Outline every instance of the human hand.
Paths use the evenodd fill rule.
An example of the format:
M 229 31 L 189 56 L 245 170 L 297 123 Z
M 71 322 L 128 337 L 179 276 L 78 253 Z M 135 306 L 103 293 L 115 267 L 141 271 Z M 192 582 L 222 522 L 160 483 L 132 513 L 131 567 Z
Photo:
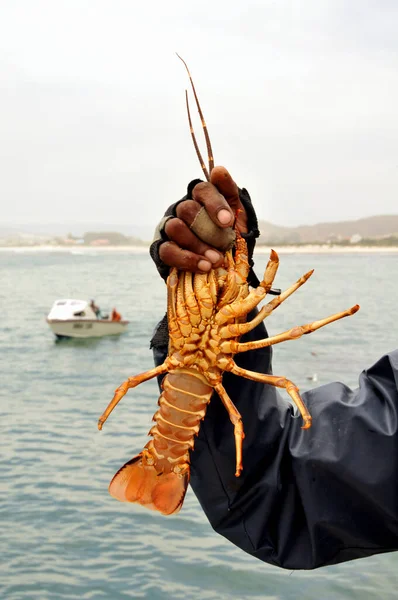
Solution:
M 178 204 L 176 211 L 177 216 L 168 220 L 164 228 L 168 241 L 163 242 L 159 249 L 159 256 L 163 263 L 170 267 L 197 272 L 207 272 L 213 267 L 220 267 L 224 261 L 224 251 L 233 239 L 233 233 L 231 228 L 234 224 L 240 233 L 247 233 L 247 216 L 239 197 L 238 187 L 227 170 L 223 167 L 215 167 L 212 171 L 209 182 L 198 183 L 192 190 L 192 200 L 186 200 Z M 199 212 L 201 221 L 207 215 L 202 215 L 206 211 L 208 216 L 205 228 L 199 226 Z

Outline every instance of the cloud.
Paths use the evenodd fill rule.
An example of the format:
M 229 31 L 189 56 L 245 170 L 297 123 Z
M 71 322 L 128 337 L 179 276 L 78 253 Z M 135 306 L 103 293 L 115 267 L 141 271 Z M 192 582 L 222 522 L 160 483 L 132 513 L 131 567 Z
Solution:
M 0 157 L 2 166 L 0 219 L 5 222 L 73 220 L 109 222 L 109 212 L 126 221 L 155 225 L 167 206 L 184 194 L 187 182 L 201 174 L 189 136 L 184 105 L 184 88 L 188 85 L 186 73 L 174 53 L 177 49 L 189 63 L 197 86 L 212 139 L 216 160 L 231 170 L 240 185 L 248 187 L 260 217 L 275 223 L 291 225 L 361 217 L 379 213 L 396 213 L 398 176 L 396 107 L 398 103 L 396 26 L 398 6 L 390 0 L 354 2 L 309 0 L 305 3 L 250 1 L 244 3 L 208 2 L 192 7 L 181 1 L 153 2 L 139 7 L 127 1 L 104 2 L 7 0 L 0 6 L 0 123 L 2 130 Z

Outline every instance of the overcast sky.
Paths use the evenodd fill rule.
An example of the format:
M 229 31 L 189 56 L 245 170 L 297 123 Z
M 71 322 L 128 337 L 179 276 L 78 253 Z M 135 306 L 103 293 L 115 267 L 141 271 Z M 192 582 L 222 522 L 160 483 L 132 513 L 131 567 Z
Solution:
M 187 61 L 196 84 L 212 140 L 216 163 L 228 168 L 239 185 L 248 188 L 260 218 L 282 225 L 351 219 L 377 214 L 398 214 L 398 2 L 394 0 L 253 0 L 188 2 L 172 0 L 0 0 L 0 222 L 4 224 L 72 222 L 156 224 L 169 204 L 181 198 L 190 179 L 202 176 L 188 130 L 184 93 L 188 80 L 182 64 L 174 54 L 177 50 Z

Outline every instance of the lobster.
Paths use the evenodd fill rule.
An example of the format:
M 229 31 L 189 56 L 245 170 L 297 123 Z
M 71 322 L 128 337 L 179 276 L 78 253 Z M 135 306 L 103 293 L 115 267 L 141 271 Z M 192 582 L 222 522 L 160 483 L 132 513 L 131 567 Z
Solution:
M 163 364 L 140 374 L 130 377 L 117 388 L 113 398 L 99 420 L 97 428 L 101 429 L 113 409 L 129 390 L 155 377 L 163 376 L 157 412 L 153 416 L 154 425 L 149 432 L 150 440 L 141 452 L 120 468 L 111 481 L 109 487 L 110 494 L 120 501 L 133 502 L 166 515 L 177 513 L 181 509 L 190 478 L 190 452 L 194 450 L 194 442 L 206 413 L 207 406 L 216 392 L 227 411 L 234 430 L 236 458 L 236 477 L 240 476 L 242 469 L 242 448 L 244 430 L 241 416 L 222 384 L 223 373 L 227 371 L 244 378 L 285 389 L 301 414 L 304 429 L 311 427 L 311 416 L 300 395 L 298 387 L 286 377 L 256 373 L 239 367 L 233 359 L 236 354 L 292 340 L 313 332 L 328 324 L 355 313 L 359 309 L 358 305 L 329 317 L 303 325 L 265 339 L 243 343 L 239 341 L 241 336 L 253 329 L 309 279 L 314 270 L 305 274 L 295 283 L 263 306 L 252 320 L 247 322 L 247 315 L 258 306 L 270 291 L 279 265 L 278 254 L 272 249 L 262 280 L 256 289 L 249 290 L 248 282 L 249 264 L 246 243 L 235 226 L 235 247 L 226 251 L 224 267 L 212 268 L 208 273 L 193 273 L 172 268 L 167 279 L 167 311 L 169 334 L 168 354 Z M 205 136 L 209 166 L 207 170 L 198 147 L 192 125 L 187 90 L 186 101 L 189 125 L 196 152 L 207 180 L 214 166 L 214 162 L 210 140 L 193 81 L 186 63 L 180 56 L 187 70 Z

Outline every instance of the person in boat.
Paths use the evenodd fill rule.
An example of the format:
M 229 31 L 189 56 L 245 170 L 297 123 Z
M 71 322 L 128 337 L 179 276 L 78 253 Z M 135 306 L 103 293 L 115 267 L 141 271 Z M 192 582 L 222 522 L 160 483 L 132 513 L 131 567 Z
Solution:
M 358 389 L 352 390 L 340 383 L 331 383 L 301 394 L 313 418 L 313 427 L 303 432 L 301 419 L 294 420 L 291 405 L 280 397 L 275 388 L 224 373 L 223 384 L 242 416 L 246 435 L 243 447 L 244 468 L 240 478 L 235 477 L 235 456 L 234 439 L 229 418 L 221 402 L 210 402 L 191 456 L 191 486 L 213 528 L 247 553 L 270 564 L 289 569 L 312 569 L 398 549 L 398 349 L 380 358 L 377 363 L 361 373 Z M 166 279 L 170 266 L 195 272 L 205 272 L 223 262 L 218 236 L 207 237 L 206 225 L 197 226 L 203 206 L 220 233 L 231 226 L 238 208 L 237 227 L 247 242 L 251 267 L 255 241 L 259 234 L 256 215 L 247 190 L 238 188 L 225 168 L 217 167 L 212 171 L 210 184 L 195 180 L 189 184 L 187 194 L 168 209 L 158 228 L 150 253 L 161 276 Z M 272 372 L 270 347 L 237 355 L 236 362 L 242 367 L 265 374 Z M 165 317 L 159 324 L 151 341 L 156 365 L 162 364 L 167 353 L 168 330 Z M 244 337 L 244 341 L 266 338 L 266 326 L 262 323 Z M 248 281 L 253 287 L 259 284 L 252 267 Z
M 121 317 L 120 313 L 117 312 L 115 308 L 113 308 L 111 316 L 111 320 L 113 321 L 117 321 L 117 322 L 121 321 Z
M 92 299 L 90 302 L 90 306 L 93 311 L 98 319 L 101 318 L 101 311 L 99 307 L 99 306 L 96 305 L 94 300 Z

